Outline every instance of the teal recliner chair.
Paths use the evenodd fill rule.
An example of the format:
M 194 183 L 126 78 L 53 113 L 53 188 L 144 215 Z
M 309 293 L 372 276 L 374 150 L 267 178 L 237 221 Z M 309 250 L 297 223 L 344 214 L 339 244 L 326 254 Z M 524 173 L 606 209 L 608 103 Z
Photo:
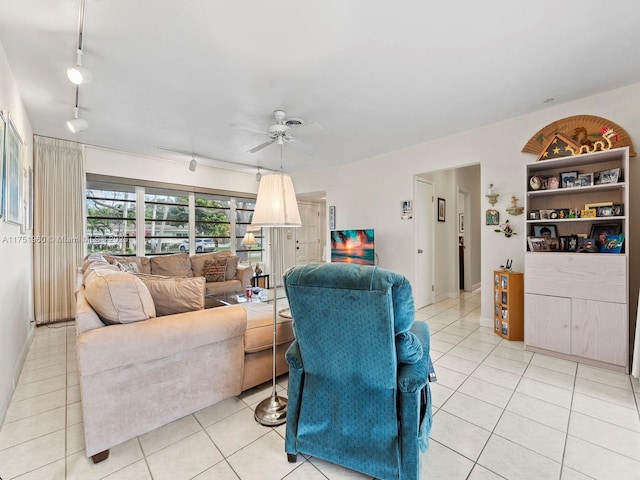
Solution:
M 285 448 L 290 462 L 295 462 L 299 453 L 311 455 L 384 480 L 419 480 L 420 452 L 426 450 L 432 418 L 429 380 L 436 380 L 429 354 L 429 329 L 425 322 L 414 323 L 414 304 L 410 285 L 404 276 L 376 267 L 337 263 L 303 265 L 289 270 L 284 277 L 286 293 L 294 320 L 295 340 L 287 351 L 286 358 L 290 367 Z

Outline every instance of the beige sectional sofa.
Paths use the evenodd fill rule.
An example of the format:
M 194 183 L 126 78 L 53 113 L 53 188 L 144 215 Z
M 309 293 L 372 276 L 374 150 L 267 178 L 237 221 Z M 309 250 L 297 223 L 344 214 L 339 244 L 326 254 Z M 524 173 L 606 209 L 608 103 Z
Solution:
M 272 369 L 273 305 L 257 302 L 204 309 L 204 291 L 215 292 L 216 287 L 231 289 L 233 284 L 211 285 L 198 275 L 197 266 L 207 254 L 188 257 L 192 265 L 191 273 L 172 277 L 169 270 L 155 269 L 156 273 L 162 271 L 164 275 L 154 275 L 154 264 L 166 266 L 172 262 L 184 266 L 184 253 L 180 256 L 154 262 L 155 257 L 88 258 L 79 270 L 76 297 L 76 341 L 85 437 L 86 454 L 96 462 L 106 459 L 111 447 L 232 396 L 271 379 Z M 282 374 L 288 370 L 284 354 L 293 339 L 291 321 L 278 317 L 277 373 Z M 130 265 L 123 267 L 121 258 L 138 264 L 141 275 L 125 271 Z M 232 281 L 242 286 L 245 282 L 243 268 L 238 266 Z

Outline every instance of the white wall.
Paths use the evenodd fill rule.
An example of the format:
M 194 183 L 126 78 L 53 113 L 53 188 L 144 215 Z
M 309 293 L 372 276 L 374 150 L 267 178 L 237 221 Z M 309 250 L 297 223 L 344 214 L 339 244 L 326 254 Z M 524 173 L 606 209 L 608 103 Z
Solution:
M 511 195 L 517 195 L 522 206 L 525 193 L 525 178 L 524 165 L 535 160 L 535 155 L 521 153 L 522 148 L 537 131 L 553 121 L 578 114 L 595 115 L 610 119 L 625 129 L 640 150 L 640 116 L 637 111 L 635 99 L 640 98 L 640 84 L 633 85 L 576 101 L 547 108 L 534 113 L 462 133 L 428 142 L 344 166 L 296 175 L 294 179 L 297 193 L 325 190 L 327 205 L 336 205 L 337 228 L 373 227 L 376 231 L 376 248 L 380 256 L 380 265 L 404 274 L 414 283 L 415 278 L 414 255 L 414 222 L 400 220 L 399 207 L 401 200 L 413 197 L 412 178 L 418 174 L 477 163 L 481 164 L 481 187 L 484 192 L 490 182 L 494 184 L 500 196 L 495 206 L 505 218 Z M 518 235 L 508 238 L 493 231 L 494 227 L 482 225 L 482 324 L 490 326 L 492 322 L 491 271 L 512 257 L 514 270 L 522 272 L 526 237 L 523 215 L 509 218 Z M 630 309 L 630 320 L 634 321 L 639 283 L 635 272 L 640 272 L 640 257 L 637 253 L 640 236 L 640 222 L 631 222 L 630 263 L 632 278 Z M 638 159 L 632 158 L 629 175 L 632 184 L 639 184 L 640 170 L 635 166 Z M 631 209 L 640 204 L 640 189 L 631 189 Z M 489 206 L 481 192 L 476 201 L 480 203 L 480 211 L 484 212 Z M 449 283 L 448 272 L 435 282 Z
M 0 319 L 0 424 L 5 415 L 26 354 L 31 342 L 33 330 L 31 321 L 33 317 L 32 273 L 32 244 L 28 242 L 31 232 L 24 235 L 20 233 L 20 227 L 4 222 L 4 217 L 0 222 L 0 264 L 2 268 L 2 275 L 0 279 L 0 304 L 2 308 Z M 19 94 L 3 48 L 0 43 L 0 110 L 8 111 L 26 145 L 25 164 L 32 165 L 33 141 L 33 133 Z
M 258 183 L 255 179 L 255 174 L 249 174 L 213 168 L 199 162 L 195 173 L 188 169 L 189 159 L 183 162 L 138 155 L 90 146 L 86 146 L 85 150 L 86 166 L 86 173 L 121 177 L 180 185 L 195 186 L 228 191 L 257 194 Z

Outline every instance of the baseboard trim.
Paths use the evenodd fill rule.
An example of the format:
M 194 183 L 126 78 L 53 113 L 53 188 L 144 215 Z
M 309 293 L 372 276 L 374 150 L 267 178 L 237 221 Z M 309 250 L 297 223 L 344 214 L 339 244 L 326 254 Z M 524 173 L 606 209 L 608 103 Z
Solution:
M 31 323 L 31 328 L 18 357 L 14 365 L 13 374 L 10 383 L 7 383 L 5 390 L 0 397 L 1 404 L 0 405 L 0 425 L 4 424 L 4 420 L 21 373 L 27 355 L 33 342 L 35 327 Z

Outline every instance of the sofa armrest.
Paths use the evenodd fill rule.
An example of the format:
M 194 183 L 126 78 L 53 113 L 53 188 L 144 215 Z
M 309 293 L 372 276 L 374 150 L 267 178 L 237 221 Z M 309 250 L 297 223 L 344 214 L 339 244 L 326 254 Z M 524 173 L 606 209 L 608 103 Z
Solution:
M 242 288 L 246 287 L 247 285 L 251 285 L 251 281 L 253 276 L 253 271 L 251 266 L 245 265 L 237 265 L 236 279 L 241 282 Z

